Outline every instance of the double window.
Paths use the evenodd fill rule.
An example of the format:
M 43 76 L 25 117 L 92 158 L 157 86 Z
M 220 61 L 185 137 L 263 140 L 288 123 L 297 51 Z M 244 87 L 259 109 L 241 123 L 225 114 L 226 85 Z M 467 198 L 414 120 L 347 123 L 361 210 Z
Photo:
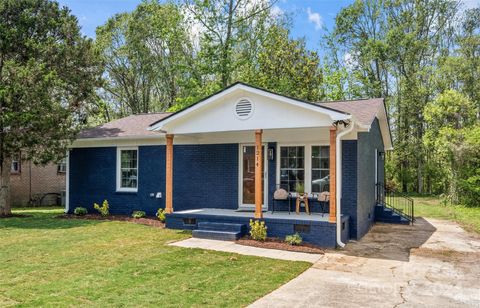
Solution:
M 304 187 L 305 192 L 314 193 L 318 193 L 329 190 L 329 146 L 311 145 L 296 145 L 292 146 L 279 146 L 279 181 L 280 187 L 285 189 L 290 192 L 295 192 L 299 184 Z
M 138 186 L 138 148 L 134 147 L 127 148 L 117 148 L 117 191 L 137 192 Z

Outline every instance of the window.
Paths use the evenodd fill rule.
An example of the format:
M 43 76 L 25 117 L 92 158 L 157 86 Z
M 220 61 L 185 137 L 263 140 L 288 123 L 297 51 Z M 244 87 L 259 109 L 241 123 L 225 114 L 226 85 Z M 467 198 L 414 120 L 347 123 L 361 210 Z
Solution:
M 61 160 L 60 160 L 57 165 L 57 172 L 60 173 L 66 173 L 66 158 L 65 158 Z
M 312 192 L 317 193 L 329 190 L 329 178 L 330 180 L 329 171 L 329 146 L 312 146 L 312 159 L 311 164 L 312 168 L 311 171 L 312 187 Z
M 117 191 L 127 191 L 136 192 L 138 185 L 138 148 L 119 148 L 117 151 Z
M 305 184 L 305 154 L 305 146 L 281 146 L 280 149 L 280 186 L 290 192 L 296 192 L 296 184 Z
M 18 157 L 14 157 L 11 163 L 11 173 L 20 173 L 21 171 L 21 163 L 19 158 Z

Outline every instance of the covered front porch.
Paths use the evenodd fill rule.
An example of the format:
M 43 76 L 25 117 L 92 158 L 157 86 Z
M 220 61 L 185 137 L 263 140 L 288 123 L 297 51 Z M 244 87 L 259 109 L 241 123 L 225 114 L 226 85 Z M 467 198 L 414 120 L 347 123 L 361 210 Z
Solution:
M 261 219 L 266 222 L 271 236 L 282 237 L 296 232 L 305 234 L 305 241 L 330 247 L 339 242 L 341 230 L 345 230 L 348 239 L 348 217 L 341 218 L 337 210 L 339 180 L 336 173 L 341 163 L 340 137 L 352 131 L 353 125 L 348 126 L 350 115 L 324 107 L 300 101 L 242 85 L 237 85 L 196 104 L 182 111 L 153 124 L 150 129 L 164 135 L 166 140 L 165 195 L 165 210 L 168 214 L 167 227 L 195 229 L 200 227 L 199 223 L 218 221 L 225 223 L 238 222 L 245 227 L 250 219 Z M 301 215 L 280 212 L 270 213 L 265 211 L 272 209 L 274 192 L 282 188 L 295 203 L 298 196 L 305 193 L 317 195 L 321 193 L 329 193 L 328 210 L 322 209 L 323 214 Z M 178 186 L 184 192 L 188 191 L 184 181 L 180 184 L 176 178 L 179 173 L 176 169 L 176 155 L 182 155 L 180 168 L 184 168 L 186 159 L 191 165 L 192 175 L 197 173 L 199 164 L 204 166 L 205 178 L 215 177 L 202 183 L 195 183 L 203 193 L 195 200 L 178 193 Z M 225 158 L 215 153 L 205 153 L 204 149 L 211 147 L 230 156 L 230 164 L 225 164 Z M 223 168 L 217 168 L 215 158 L 222 164 Z M 230 150 L 235 147 L 239 150 L 235 155 Z M 232 192 L 238 196 L 237 200 L 232 200 Z M 213 186 L 210 191 L 201 184 Z M 281 202 L 285 211 L 285 198 Z M 195 156 L 195 150 L 203 156 Z M 192 183 L 194 179 L 190 177 L 187 182 Z M 238 186 L 231 187 L 235 180 Z M 181 177 L 189 170 L 183 170 Z
M 336 247 L 336 225 L 329 222 L 329 214 L 313 213 L 310 215 L 303 213 L 298 214 L 285 212 L 278 212 L 264 211 L 262 214 L 262 219 L 267 225 L 267 233 L 269 237 L 284 238 L 288 235 L 298 232 L 305 241 L 323 247 Z M 253 219 L 254 213 L 250 211 L 209 208 L 204 208 L 200 209 L 188 210 L 174 212 L 167 216 L 166 224 L 166 228 L 179 229 L 196 230 L 204 224 L 212 223 L 219 225 L 229 226 L 234 224 L 240 226 L 240 232 L 242 236 L 246 234 L 250 220 Z M 342 215 L 341 220 L 341 227 L 342 241 L 347 242 L 349 235 L 349 217 Z

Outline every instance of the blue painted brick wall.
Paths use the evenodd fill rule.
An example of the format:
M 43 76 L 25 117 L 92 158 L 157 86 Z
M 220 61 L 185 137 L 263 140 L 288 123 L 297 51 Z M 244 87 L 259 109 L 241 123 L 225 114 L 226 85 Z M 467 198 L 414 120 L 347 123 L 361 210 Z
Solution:
M 144 210 L 149 215 L 154 215 L 159 208 L 165 208 L 165 146 L 139 146 L 139 184 L 137 193 L 116 192 L 116 147 L 92 148 L 82 148 L 72 149 L 70 155 L 70 211 L 79 206 L 86 207 L 89 211 L 93 211 L 93 202 L 101 203 L 105 198 L 109 201 L 112 214 L 130 215 L 133 210 Z M 180 210 L 204 207 L 221 208 L 238 208 L 238 144 L 223 144 L 221 145 L 180 145 L 174 146 L 174 186 L 173 197 L 175 210 Z M 150 196 L 151 193 L 162 192 L 164 198 L 158 199 Z
M 358 227 L 356 231 L 355 238 L 362 238 L 369 230 L 374 221 L 375 215 L 374 209 L 375 205 L 375 148 L 379 151 L 384 151 L 383 141 L 378 121 L 376 118 L 369 132 L 363 132 L 358 134 L 358 189 L 357 212 L 357 221 Z M 384 182 L 384 161 L 379 160 L 379 181 Z
M 238 144 L 214 144 L 212 145 L 178 145 L 174 146 L 173 202 L 175 211 L 190 209 L 205 208 L 213 208 L 238 209 Z
M 349 215 L 350 219 L 349 231 L 351 237 L 356 238 L 357 222 L 357 140 L 343 140 L 342 145 L 342 206 L 341 210 L 342 214 Z

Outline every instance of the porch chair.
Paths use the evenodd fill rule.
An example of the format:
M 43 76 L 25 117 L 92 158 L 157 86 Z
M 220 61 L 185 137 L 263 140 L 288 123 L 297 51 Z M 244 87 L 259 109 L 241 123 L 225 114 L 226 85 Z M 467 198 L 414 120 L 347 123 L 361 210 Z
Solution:
M 272 214 L 274 213 L 275 209 L 275 201 L 283 201 L 288 200 L 288 207 L 289 215 L 291 211 L 291 207 L 290 200 L 291 200 L 290 195 L 286 190 L 282 188 L 278 188 L 274 193 L 273 195 L 272 202 Z
M 322 213 L 322 217 L 325 213 L 325 205 L 329 203 L 330 199 L 330 192 L 328 191 L 323 191 L 325 192 L 321 192 L 318 196 L 318 200 L 320 204 Z

